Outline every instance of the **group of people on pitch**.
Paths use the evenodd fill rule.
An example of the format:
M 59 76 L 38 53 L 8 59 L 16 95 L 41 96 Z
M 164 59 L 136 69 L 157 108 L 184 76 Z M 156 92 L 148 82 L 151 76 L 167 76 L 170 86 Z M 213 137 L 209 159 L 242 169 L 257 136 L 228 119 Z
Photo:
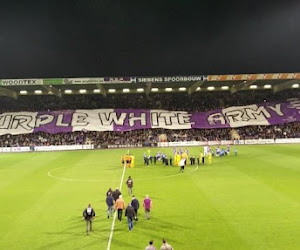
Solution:
M 131 176 L 129 176 L 126 183 L 128 190 L 128 195 L 132 196 L 132 197 L 126 208 L 126 206 L 121 192 L 118 187 L 113 191 L 110 187 L 106 194 L 107 214 L 107 219 L 113 216 L 114 211 L 117 211 L 118 220 L 121 222 L 122 220 L 123 210 L 125 210 L 125 215 L 127 219 L 129 231 L 131 232 L 133 228 L 133 222 L 138 220 L 138 210 L 140 206 L 138 199 L 133 195 L 132 195 L 133 183 Z M 92 222 L 95 216 L 95 212 L 90 203 L 87 208 L 83 212 L 83 216 L 86 221 L 86 232 L 88 236 L 92 228 Z M 150 211 L 152 207 L 152 201 L 147 194 L 143 202 L 143 206 L 145 210 L 145 218 L 150 220 Z

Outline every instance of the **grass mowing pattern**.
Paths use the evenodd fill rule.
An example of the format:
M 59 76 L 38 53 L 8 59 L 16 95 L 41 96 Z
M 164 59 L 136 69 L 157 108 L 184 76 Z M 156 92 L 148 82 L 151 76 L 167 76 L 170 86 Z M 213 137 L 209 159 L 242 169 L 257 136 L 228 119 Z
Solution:
M 134 227 L 133 232 L 129 233 L 125 216 L 120 224 L 117 220 L 111 249 L 144 249 L 150 239 L 154 240 L 156 247 L 161 247 L 161 238 L 165 237 L 177 250 L 182 249 L 300 249 L 300 145 L 264 145 L 262 146 L 240 146 L 238 157 L 230 156 L 220 159 L 213 158 L 213 165 L 201 167 L 196 171 L 192 172 L 196 168 L 188 166 L 184 174 L 176 175 L 179 171 L 179 167 L 163 167 L 160 163 L 147 167 L 143 166 L 143 153 L 146 149 L 135 149 L 130 151 L 135 155 L 136 167 L 132 169 L 126 169 L 125 181 L 130 174 L 134 181 L 134 193 L 141 203 L 145 195 L 149 194 L 153 201 L 152 219 L 147 222 L 144 218 L 144 211 L 140 209 L 138 222 Z M 106 217 L 105 193 L 109 187 L 115 188 L 119 185 L 122 172 L 120 161 L 121 155 L 128 150 L 116 150 L 6 154 L 1 154 L 0 177 L 0 195 L 1 199 L 0 214 L 0 249 L 106 249 L 112 221 Z M 89 236 L 85 236 L 85 223 L 82 219 L 82 211 L 90 201 L 97 212 L 93 227 L 94 231 Z M 52 174 L 61 178 L 81 179 L 84 181 L 65 181 L 52 178 L 47 175 L 48 171 L 57 168 Z M 126 203 L 130 201 L 124 180 L 122 189 Z M 190 148 L 190 154 L 197 154 L 200 148 Z M 169 154 L 173 153 L 171 149 L 162 149 Z M 151 149 L 153 155 L 159 149 Z

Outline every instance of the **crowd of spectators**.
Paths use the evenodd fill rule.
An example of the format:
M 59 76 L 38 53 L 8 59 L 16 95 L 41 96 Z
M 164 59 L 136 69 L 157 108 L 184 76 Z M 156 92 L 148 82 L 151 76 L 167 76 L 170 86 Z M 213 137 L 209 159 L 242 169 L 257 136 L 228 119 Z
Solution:
M 143 94 L 115 95 L 109 95 L 106 97 L 99 95 L 65 95 L 62 99 L 55 96 L 23 96 L 16 100 L 11 99 L 4 97 L 0 97 L 0 113 L 18 111 L 35 111 L 77 109 L 120 108 L 134 108 L 179 110 L 192 111 L 204 111 L 238 105 L 245 105 L 270 101 L 275 101 L 284 100 L 291 98 L 298 97 L 298 92 L 292 91 L 286 91 L 276 94 L 266 91 L 255 91 L 251 92 L 247 91 L 232 95 L 227 92 L 217 92 L 195 93 L 190 96 L 186 93 L 151 94 L 147 97 Z M 300 123 L 296 122 L 287 124 L 271 126 L 253 126 L 237 128 L 234 134 L 232 129 L 201 129 L 179 130 L 154 129 L 138 130 L 126 132 L 80 132 L 51 134 L 40 132 L 31 134 L 15 135 L 6 135 L 0 136 L 0 147 L 4 147 L 38 145 L 63 145 L 86 144 L 102 145 L 109 144 L 128 144 L 132 145 L 143 144 L 149 144 L 161 141 L 160 135 L 164 135 L 164 140 L 173 142 L 176 141 L 198 141 L 221 140 L 229 140 L 234 139 L 232 134 L 238 135 L 239 139 L 256 139 L 260 138 L 264 139 L 283 138 L 300 138 Z
M 50 111 L 59 110 L 82 109 L 120 108 L 127 109 L 131 108 L 136 109 L 164 109 L 176 111 L 180 110 L 185 111 L 193 111 L 198 112 L 207 111 L 220 108 L 224 108 L 232 106 L 245 105 L 273 101 L 279 101 L 294 97 L 299 97 L 300 93 L 295 90 L 291 90 L 280 92 L 275 94 L 271 91 L 263 90 L 265 91 L 241 91 L 234 94 L 225 91 L 219 92 L 196 92 L 190 95 L 187 93 L 151 93 L 148 97 L 144 94 L 109 94 L 105 97 L 101 95 L 65 95 L 61 98 L 52 95 L 38 96 L 40 95 L 30 96 L 21 96 L 16 100 L 6 97 L 0 97 L 0 113 L 11 111 Z

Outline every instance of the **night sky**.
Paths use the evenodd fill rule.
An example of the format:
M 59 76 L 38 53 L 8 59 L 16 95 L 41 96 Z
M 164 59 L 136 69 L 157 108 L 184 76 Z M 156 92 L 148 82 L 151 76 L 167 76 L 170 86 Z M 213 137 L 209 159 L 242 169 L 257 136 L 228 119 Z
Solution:
M 0 78 L 78 77 L 93 76 L 139 76 L 209 74 L 292 72 L 300 72 L 300 1 L 267 1 L 212 1 L 201 0 L 145 1 L 84 0 L 80 1 L 9 1 L 0 4 Z

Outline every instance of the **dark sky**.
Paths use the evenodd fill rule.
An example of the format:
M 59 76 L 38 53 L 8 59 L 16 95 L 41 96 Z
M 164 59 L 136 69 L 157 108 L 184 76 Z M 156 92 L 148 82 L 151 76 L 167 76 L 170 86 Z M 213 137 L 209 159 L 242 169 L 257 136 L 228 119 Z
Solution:
M 0 11 L 0 78 L 67 77 L 102 76 L 184 75 L 200 74 L 283 72 L 300 72 L 300 1 L 279 1 L 275 0 L 253 1 L 212 1 L 201 0 L 145 1 L 86 0 L 74 1 L 13 1 L 1 2 Z

